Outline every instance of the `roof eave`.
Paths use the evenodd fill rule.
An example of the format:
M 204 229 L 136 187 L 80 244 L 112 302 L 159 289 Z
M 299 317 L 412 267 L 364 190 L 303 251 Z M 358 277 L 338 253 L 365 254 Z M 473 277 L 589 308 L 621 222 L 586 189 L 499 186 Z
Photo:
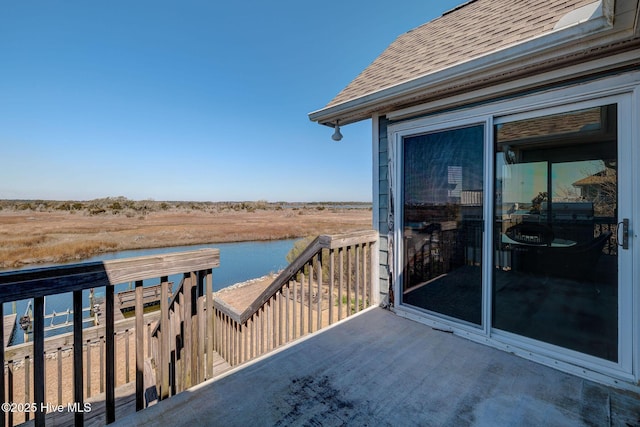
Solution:
M 475 80 L 481 80 L 483 75 L 493 75 L 500 69 L 510 70 L 523 67 L 530 67 L 540 60 L 541 55 L 569 45 L 571 51 L 579 51 L 588 46 L 583 40 L 588 36 L 592 36 L 613 29 L 613 17 L 607 12 L 608 8 L 603 8 L 603 14 L 598 17 L 558 30 L 528 40 L 454 65 L 365 95 L 354 99 L 309 113 L 309 120 L 332 127 L 338 120 L 341 126 L 370 118 L 372 111 L 384 110 L 385 106 L 407 99 L 418 97 L 422 94 L 437 90 L 441 91 L 449 85 L 471 77 Z M 568 51 L 564 49 L 560 54 L 567 55 Z

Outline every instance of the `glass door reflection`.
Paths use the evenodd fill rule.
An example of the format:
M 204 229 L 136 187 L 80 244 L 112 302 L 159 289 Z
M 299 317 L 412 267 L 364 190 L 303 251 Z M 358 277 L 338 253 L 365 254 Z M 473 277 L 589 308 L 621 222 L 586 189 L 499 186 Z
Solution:
M 616 104 L 496 125 L 495 189 L 496 193 L 494 237 L 495 263 L 492 324 L 495 328 L 612 361 L 618 360 L 618 270 L 615 237 L 617 218 L 617 115 Z
M 483 161 L 484 125 L 477 125 L 468 127 L 408 137 L 403 139 L 403 241 L 402 302 L 444 316 L 476 325 L 482 325 L 482 287 Z

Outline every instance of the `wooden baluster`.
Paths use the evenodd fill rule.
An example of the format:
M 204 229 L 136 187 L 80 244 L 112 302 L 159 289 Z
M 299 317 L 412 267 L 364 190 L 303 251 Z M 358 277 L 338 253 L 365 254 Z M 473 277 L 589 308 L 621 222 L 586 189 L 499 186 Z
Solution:
M 364 246 L 363 265 L 363 294 L 365 301 L 365 306 L 370 308 L 372 300 L 369 290 L 369 283 L 372 277 L 371 272 L 369 269 L 371 254 L 371 250 L 372 248 L 370 243 L 366 243 Z
M 146 332 L 145 337 L 147 345 L 147 350 L 146 357 L 152 359 L 157 360 L 157 355 L 154 357 L 152 354 L 152 347 L 151 334 L 152 332 L 151 323 L 146 323 Z
M 227 359 L 231 366 L 235 366 L 234 360 L 233 341 L 233 327 L 231 319 L 228 315 L 225 315 L 226 330 L 227 340 Z
M 242 328 L 243 334 L 243 350 L 244 354 L 243 361 L 245 361 L 249 360 L 249 338 L 250 332 L 249 328 L 248 321 L 241 325 L 244 327 Z
M 105 319 L 106 323 L 105 327 L 106 349 L 106 424 L 114 423 L 115 419 L 115 341 L 114 318 L 114 285 L 108 285 L 105 289 Z
M 104 393 L 105 389 L 104 377 L 105 373 L 104 364 L 105 366 L 104 344 L 104 337 L 100 336 L 99 339 L 100 362 L 100 368 L 99 366 L 100 376 L 100 382 L 99 386 L 100 390 L 100 393 Z
M 188 387 L 192 387 L 198 383 L 198 351 L 199 347 L 198 342 L 198 327 L 199 323 L 198 314 L 198 280 L 196 272 L 190 273 L 191 281 L 191 291 L 190 295 L 191 305 L 191 309 L 189 314 L 191 319 L 190 332 L 191 341 L 189 365 L 188 369 L 190 370 L 190 382 Z
M 215 318 L 213 304 L 213 280 L 212 269 L 208 269 L 206 272 L 206 305 L 207 345 L 206 350 L 207 354 L 206 359 L 207 357 L 207 378 L 213 378 L 213 354 L 214 342 Z
M 338 300 L 338 321 L 342 320 L 343 304 L 343 298 L 344 276 L 344 252 L 342 247 L 338 249 L 339 263 L 339 277 Z
M 230 351 L 231 365 L 236 367 L 237 363 L 236 355 L 237 357 L 236 344 L 236 328 L 235 321 L 234 323 L 230 316 L 228 319 L 229 324 L 230 342 Z
M 278 324 L 279 328 L 278 335 L 278 347 L 284 343 L 284 324 L 283 311 L 284 311 L 283 307 L 284 297 L 281 290 L 278 294 L 279 295 L 278 300 Z
M 176 307 L 178 304 L 178 299 L 175 298 L 173 308 L 169 312 L 169 320 L 168 324 L 169 328 L 169 335 L 166 337 L 169 342 L 169 379 L 170 383 L 169 388 L 169 396 L 175 395 L 177 391 L 177 386 L 176 382 L 177 374 L 177 365 L 176 367 L 177 359 L 177 349 L 176 336 L 177 334 L 175 325 L 177 316 L 176 313 Z
M 265 319 L 266 315 L 265 311 L 265 307 L 263 306 L 260 310 L 260 328 L 259 326 L 260 334 L 260 350 L 259 355 L 261 355 L 265 353 Z
M 273 328 L 272 313 L 272 305 L 271 300 L 268 300 L 266 304 L 266 320 L 265 318 L 266 324 L 266 351 L 270 351 L 272 348 L 272 339 L 273 337 L 272 332 Z
M 7 362 L 8 367 L 7 374 L 7 392 L 5 396 L 7 400 L 3 399 L 0 403 L 9 402 L 14 402 L 14 394 L 13 390 L 14 386 L 14 382 L 13 378 L 14 376 L 13 372 L 14 364 L 12 360 Z M 13 426 L 13 414 L 10 410 L 7 415 L 7 426 Z M 4 359 L 4 349 L 2 352 L 2 356 Z M 4 422 L 4 413 L 1 418 Z M 3 380 L 2 386 L 4 386 L 4 382 Z M 3 345 L 4 340 L 1 341 Z
M 169 357 L 171 336 L 169 332 L 169 302 L 168 279 L 167 275 L 161 278 L 160 318 L 159 322 L 160 328 L 158 337 L 159 345 L 159 357 L 158 366 L 160 370 L 160 380 L 159 401 L 169 397 Z
M 235 321 L 233 322 L 234 328 L 235 338 L 235 344 L 236 364 L 240 364 L 241 362 L 241 355 L 242 351 L 241 342 L 241 326 Z
M 225 361 L 229 361 L 227 352 L 228 344 L 226 338 L 226 315 L 221 311 L 219 317 L 220 327 L 219 325 L 220 330 L 219 337 L 220 337 L 219 342 L 219 346 L 220 348 L 219 353 Z
M 220 356 L 224 357 L 223 346 L 224 341 L 223 338 L 223 315 L 221 311 L 216 311 L 216 322 L 215 345 L 216 351 Z
M 317 291 L 317 309 L 316 330 L 323 328 L 322 321 L 322 285 L 323 281 L 322 260 L 322 251 L 321 249 L 316 258 L 316 269 Z
M 183 378 L 182 391 L 192 386 L 191 372 L 192 356 L 192 340 L 193 338 L 191 334 L 192 328 L 192 288 L 193 286 L 190 273 L 185 273 L 183 287 L 184 301 L 182 321 L 183 325 L 183 352 L 184 356 L 182 362 L 182 370 Z
M 62 367 L 62 350 L 59 346 L 56 350 L 57 373 L 57 404 L 60 405 L 62 404 L 62 382 L 63 378 Z
M 34 388 L 34 401 L 38 407 L 35 413 L 35 427 L 45 426 L 45 412 L 40 410 L 41 406 L 45 401 L 45 374 L 44 335 L 44 296 L 34 298 L 33 326 L 34 350 L 34 376 L 33 380 Z
M 219 324 L 219 353 L 224 359 L 228 361 L 227 355 L 226 353 L 227 349 L 226 336 L 226 315 L 221 311 L 218 316 Z
M 347 263 L 347 288 L 346 290 L 347 294 L 346 315 L 347 317 L 351 315 L 351 306 L 352 302 L 351 298 L 352 278 L 352 246 L 348 246 L 346 251 Z
M 213 324 L 212 333 L 212 351 L 218 352 L 220 354 L 218 350 L 219 335 L 218 331 L 219 321 L 219 314 L 218 309 L 214 307 L 212 313 L 213 317 L 212 326 Z
M 329 283 L 328 306 L 329 304 L 328 311 L 328 323 L 330 326 L 333 322 L 333 316 L 334 294 L 334 280 L 335 268 L 334 264 L 335 252 L 333 249 L 330 249 L 329 256 Z
M 308 263 L 309 270 L 308 287 L 307 298 L 308 296 L 308 302 L 307 306 L 308 310 L 308 325 L 307 332 L 310 333 L 313 331 L 313 322 L 312 303 L 312 299 L 313 295 L 312 291 L 313 273 L 313 261 Z
M 297 296 L 297 291 L 299 280 L 299 273 L 296 279 L 293 284 L 292 319 L 292 339 L 296 340 L 297 334 L 297 309 L 298 305 Z
M 91 397 L 91 371 L 92 373 L 91 354 L 90 342 L 88 339 L 86 342 L 86 396 L 87 398 Z
M 227 332 L 228 342 L 227 346 L 228 348 L 228 359 L 231 366 L 235 366 L 234 351 L 234 338 L 233 323 L 230 316 L 226 316 Z
M 355 296 L 354 294 L 355 302 L 355 312 L 358 313 L 360 305 L 359 300 L 360 275 L 360 261 L 361 249 L 360 245 L 356 245 L 355 248 Z
M 231 365 L 229 354 L 229 343 L 228 324 L 228 320 L 227 315 L 223 313 L 222 316 L 222 354 L 224 359 Z
M 285 323 L 285 342 L 289 342 L 290 340 L 290 311 L 289 309 L 291 301 L 290 298 L 290 280 L 286 285 L 285 311 L 285 319 L 286 317 Z
M 254 348 L 253 357 L 258 357 L 260 353 L 259 348 L 260 333 L 259 329 L 260 325 L 259 315 L 259 311 L 257 311 L 252 317 L 252 325 L 254 336 L 253 340 L 254 344 Z
M 233 356 L 236 365 L 240 365 L 240 353 L 243 351 L 240 347 L 240 325 L 234 320 L 232 320 L 233 332 Z
M 243 363 L 249 360 L 249 339 L 250 331 L 248 321 L 243 322 L 245 323 L 239 324 L 241 332 L 241 336 L 242 358 L 242 363 Z
M 128 384 L 130 381 L 130 351 L 129 347 L 130 343 L 130 338 L 129 336 L 130 332 L 127 328 L 124 332 L 125 357 L 125 384 Z
M 278 293 L 276 292 L 271 299 L 271 316 L 272 328 L 271 341 L 272 345 L 271 349 L 275 349 L 277 346 L 277 332 L 278 328 L 277 321 L 277 312 L 278 304 L 277 306 Z
M 32 402 L 30 391 L 31 389 L 31 356 L 25 356 L 24 366 L 25 370 L 24 377 L 24 394 L 25 398 L 24 402 Z M 25 411 L 25 421 L 30 420 L 30 413 Z
M 179 339 L 179 347 L 176 348 L 176 383 L 177 385 L 176 394 L 184 390 L 184 373 L 185 341 L 184 325 L 185 309 L 185 286 L 188 279 L 183 278 L 182 285 L 182 290 L 179 294 L 178 299 L 179 303 L 176 311 L 175 324 L 175 331 L 176 335 Z
M 247 320 L 247 324 L 249 327 L 250 332 L 249 343 L 249 358 L 254 358 L 255 356 L 255 314 L 254 314 Z
M 305 279 L 306 277 L 303 270 L 300 276 L 300 333 L 300 337 L 305 334 L 304 321 L 305 315 L 304 317 L 305 299 Z
M 225 315 L 225 324 L 226 346 L 226 353 L 227 357 L 226 358 L 232 366 L 234 366 L 233 355 L 233 338 L 231 318 L 227 315 Z
M 205 299 L 205 279 L 206 271 L 198 271 L 197 276 L 198 289 L 197 296 L 198 300 L 197 315 L 198 323 L 197 332 L 198 336 L 197 349 L 197 357 L 198 361 L 197 368 L 198 374 L 197 379 L 197 383 L 203 382 L 205 378 L 205 354 L 206 334 Z
M 135 374 L 135 379 L 136 383 L 135 388 L 135 393 L 136 411 L 144 410 L 144 294 L 143 281 L 135 281 L 135 335 L 136 339 L 135 350 L 136 367 Z M 127 344 L 130 338 L 127 335 Z

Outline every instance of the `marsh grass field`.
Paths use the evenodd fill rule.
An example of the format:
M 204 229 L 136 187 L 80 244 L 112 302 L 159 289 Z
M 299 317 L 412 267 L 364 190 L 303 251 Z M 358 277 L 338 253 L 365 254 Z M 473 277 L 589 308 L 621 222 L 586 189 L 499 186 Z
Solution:
M 0 201 L 0 268 L 13 268 L 29 265 L 77 261 L 102 253 L 125 250 L 216 243 L 289 239 L 321 234 L 331 234 L 371 228 L 371 211 L 369 203 L 271 203 L 262 201 L 254 202 L 181 202 L 133 201 L 120 197 L 81 202 L 67 201 Z

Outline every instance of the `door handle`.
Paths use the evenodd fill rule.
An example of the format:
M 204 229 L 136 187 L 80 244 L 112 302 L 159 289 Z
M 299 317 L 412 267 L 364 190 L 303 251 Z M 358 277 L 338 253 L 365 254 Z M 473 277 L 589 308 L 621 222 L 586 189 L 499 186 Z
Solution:
M 629 219 L 625 218 L 622 222 L 618 223 L 617 228 L 617 244 L 624 249 L 629 249 Z M 620 230 L 620 226 L 622 226 L 622 230 Z M 622 239 L 619 238 L 622 237 Z

